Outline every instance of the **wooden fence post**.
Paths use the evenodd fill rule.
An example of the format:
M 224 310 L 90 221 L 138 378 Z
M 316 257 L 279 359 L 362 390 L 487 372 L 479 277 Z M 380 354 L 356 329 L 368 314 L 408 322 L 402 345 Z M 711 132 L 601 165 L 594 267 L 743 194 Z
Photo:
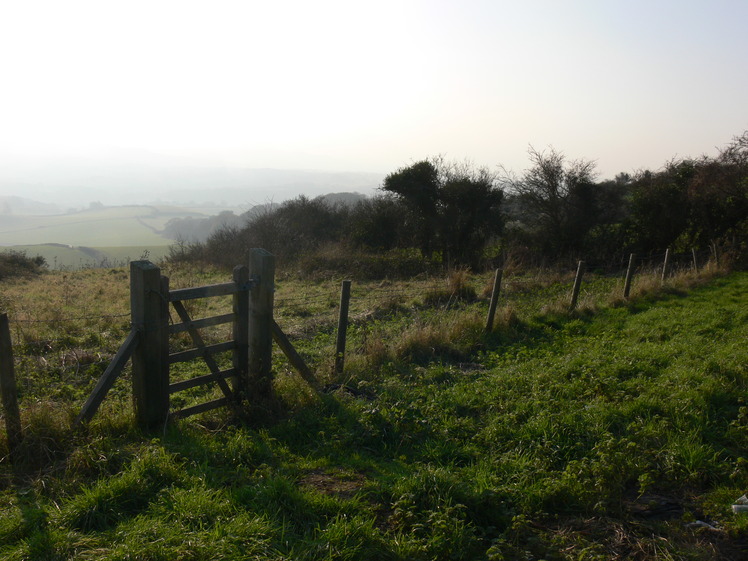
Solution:
M 570 310 L 574 310 L 576 308 L 578 297 L 580 291 L 582 279 L 585 269 L 585 261 L 579 261 L 575 279 L 573 287 L 570 305 Z
M 241 289 L 249 282 L 249 271 L 247 266 L 236 266 L 233 272 L 233 279 L 239 289 L 233 296 L 233 338 L 237 346 L 233 356 L 233 366 L 237 373 L 232 380 L 233 389 L 239 401 L 246 399 L 248 387 L 249 345 L 249 292 Z
M 169 399 L 168 298 L 168 279 L 161 277 L 159 268 L 148 261 L 134 261 L 130 263 L 131 283 L 131 314 L 132 328 L 137 331 L 139 340 L 132 356 L 132 372 L 133 400 L 136 419 L 140 427 L 147 430 L 163 424 L 168 417 Z
M 493 324 L 499 296 L 503 272 L 503 269 L 496 269 L 492 292 L 486 324 L 485 331 L 490 332 L 493 328 Z
M 693 269 L 695 273 L 698 273 L 698 266 L 696 249 L 692 247 L 692 253 Z
M 670 260 L 670 248 L 667 248 L 665 254 L 662 273 L 661 282 L 664 284 L 669 274 Z
M 17 399 L 17 391 L 11 338 L 7 314 L 0 314 L 0 392 L 4 413 L 9 448 L 11 455 L 22 440 L 22 430 Z
M 273 317 L 275 257 L 264 249 L 255 248 L 250 250 L 249 259 L 249 277 L 254 283 L 250 291 L 249 300 L 249 311 L 248 340 L 249 352 L 247 386 L 249 392 L 247 396 L 253 403 L 266 404 L 272 399 L 272 329 Z
M 349 307 L 351 284 L 351 280 L 343 280 L 341 287 L 339 317 L 336 342 L 335 365 L 335 371 L 338 375 L 343 373 L 344 366 Z
M 630 291 L 634 268 L 635 266 L 635 254 L 631 252 L 625 279 L 623 295 L 625 299 L 629 298 Z

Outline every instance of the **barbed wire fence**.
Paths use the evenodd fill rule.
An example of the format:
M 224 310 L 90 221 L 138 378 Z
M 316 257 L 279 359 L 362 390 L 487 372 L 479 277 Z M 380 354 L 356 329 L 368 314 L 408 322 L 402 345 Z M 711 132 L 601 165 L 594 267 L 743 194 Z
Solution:
M 25 310 L 20 315 L 10 318 L 11 335 L 19 398 L 24 402 L 78 399 L 91 388 L 112 359 L 121 340 L 130 329 L 130 313 L 57 315 L 45 318 L 33 316 L 33 311 Z M 351 354 L 364 353 L 373 331 L 385 329 L 378 323 L 396 316 L 403 318 L 402 330 L 420 322 L 445 322 L 448 314 L 463 311 L 469 305 L 476 315 L 488 312 L 493 275 L 486 273 L 479 275 L 466 275 L 462 283 L 470 286 L 476 298 L 468 303 L 449 291 L 455 289 L 444 276 L 425 275 L 409 280 L 353 281 L 348 313 L 352 333 L 348 342 Z M 331 371 L 335 358 L 334 338 L 339 319 L 340 281 L 311 282 L 293 294 L 285 290 L 283 280 L 276 282 L 275 318 L 292 340 L 306 340 L 304 356 L 315 368 Z M 574 283 L 574 270 L 557 270 L 505 271 L 499 305 L 541 311 L 544 302 L 567 297 Z M 591 276 L 580 298 L 601 298 L 622 287 L 629 260 L 612 265 L 608 262 L 587 262 L 586 268 Z M 700 269 L 715 257 L 706 250 L 669 254 L 671 273 Z M 661 274 L 666 253 L 660 252 L 634 256 L 635 278 L 654 277 Z M 230 300 L 221 304 L 230 310 Z

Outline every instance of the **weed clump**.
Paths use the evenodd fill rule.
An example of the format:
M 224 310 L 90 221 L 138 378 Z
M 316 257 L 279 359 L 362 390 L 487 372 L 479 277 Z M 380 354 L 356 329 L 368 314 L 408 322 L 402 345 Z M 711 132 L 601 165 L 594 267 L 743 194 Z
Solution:
M 104 530 L 143 511 L 162 489 L 185 482 L 185 477 L 177 459 L 160 448 L 152 448 L 132 462 L 124 472 L 117 477 L 103 480 L 80 493 L 69 502 L 61 514 L 63 524 L 72 528 L 83 531 Z
M 24 277 L 37 275 L 44 271 L 46 264 L 45 258 L 41 256 L 29 257 L 25 251 L 7 250 L 0 253 L 0 280 L 16 277 Z
M 33 404 L 25 406 L 22 411 L 22 421 L 23 437 L 19 445 L 12 454 L 13 463 L 18 473 L 38 473 L 48 468 L 58 461 L 63 459 L 74 447 L 75 441 L 71 428 L 74 412 L 72 407 L 49 402 L 38 402 Z M 0 438 L 0 453 L 4 453 L 7 442 L 4 438 Z
M 474 287 L 470 283 L 470 275 L 468 269 L 457 269 L 450 272 L 447 277 L 445 285 L 433 287 L 425 294 L 423 299 L 424 305 L 433 307 L 442 306 L 449 306 L 453 304 L 474 302 L 477 298 L 477 293 Z

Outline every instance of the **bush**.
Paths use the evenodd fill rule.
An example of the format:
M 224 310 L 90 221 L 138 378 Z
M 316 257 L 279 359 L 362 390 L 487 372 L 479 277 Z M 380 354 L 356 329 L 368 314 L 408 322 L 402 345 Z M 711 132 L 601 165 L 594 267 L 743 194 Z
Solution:
M 44 257 L 38 255 L 34 257 L 28 257 L 25 251 L 8 250 L 0 253 L 0 280 L 13 277 L 34 275 L 41 273 L 46 265 L 46 261 Z

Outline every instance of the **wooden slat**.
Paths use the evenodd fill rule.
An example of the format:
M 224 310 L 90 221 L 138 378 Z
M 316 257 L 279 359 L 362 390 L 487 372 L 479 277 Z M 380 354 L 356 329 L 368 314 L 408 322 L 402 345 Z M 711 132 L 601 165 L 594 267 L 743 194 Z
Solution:
M 271 328 L 272 330 L 272 337 L 287 357 L 292 365 L 299 373 L 306 382 L 316 391 L 320 391 L 321 387 L 314 374 L 305 363 L 302 357 L 298 354 L 293 346 L 276 322 L 272 320 Z
M 208 411 L 231 404 L 231 400 L 226 397 L 200 404 L 177 411 L 170 413 L 170 419 L 178 418 L 182 418 Z
M 192 360 L 199 358 L 216 354 L 222 352 L 230 351 L 235 349 L 236 345 L 234 341 L 225 342 L 206 346 L 171 354 L 169 356 L 169 363 L 171 364 Z
M 75 421 L 77 423 L 90 420 L 96 412 L 107 393 L 122 370 L 129 359 L 138 341 L 137 331 L 132 330 L 117 352 L 105 371 L 99 379 L 94 389 L 85 403 Z
M 200 349 L 206 349 L 205 344 L 198 330 L 191 326 L 191 319 L 187 311 L 181 301 L 174 301 L 173 305 L 181 320 L 189 326 L 188 331 L 195 345 Z M 212 373 L 217 375 L 221 372 L 211 353 L 206 353 L 202 357 Z M 233 399 L 233 393 L 224 379 L 219 377 L 216 381 L 226 398 Z M 232 341 L 232 348 L 236 348 L 236 343 Z M 231 284 L 235 286 L 236 283 Z
M 171 302 L 210 297 L 227 295 L 231 295 L 235 293 L 239 290 L 236 283 L 231 282 L 191 288 L 178 289 L 170 291 L 169 296 L 169 301 Z
M 227 314 L 195 320 L 191 320 L 190 324 L 184 323 L 172 324 L 169 329 L 170 334 L 175 334 L 188 331 L 191 326 L 197 329 L 230 323 L 234 320 L 234 314 L 231 313 Z
M 232 363 L 236 373 L 232 381 L 232 386 L 239 399 L 249 394 L 248 388 L 249 342 L 249 291 L 243 291 L 235 294 L 232 299 L 232 306 L 234 317 L 232 328 L 233 339 L 237 346 L 232 355 Z M 241 265 L 234 268 L 233 275 L 234 281 L 239 285 L 245 285 L 249 280 L 249 271 L 247 266 Z
M 236 374 L 236 370 L 232 368 L 216 374 L 212 373 L 182 381 L 176 382 L 169 385 L 169 393 L 171 394 L 191 388 L 219 380 L 228 378 Z

